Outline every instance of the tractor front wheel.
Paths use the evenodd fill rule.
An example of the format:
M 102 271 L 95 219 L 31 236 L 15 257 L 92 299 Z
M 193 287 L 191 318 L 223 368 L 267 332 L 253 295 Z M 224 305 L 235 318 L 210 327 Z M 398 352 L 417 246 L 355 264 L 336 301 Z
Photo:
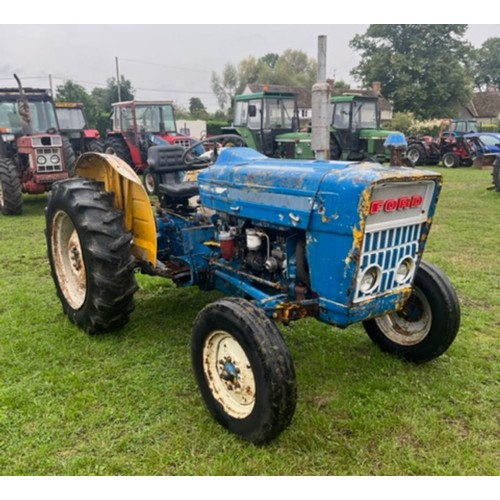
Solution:
M 22 207 L 23 203 L 21 185 L 16 166 L 10 159 L 0 159 L 0 211 L 5 215 L 20 215 L 22 212 Z
M 402 310 L 363 322 L 364 327 L 370 338 L 382 351 L 394 354 L 408 361 L 418 363 L 432 360 L 445 352 L 455 339 L 460 325 L 460 310 L 458 298 L 451 284 L 447 278 L 437 267 L 422 261 L 415 277 L 414 289 Z
M 442 163 L 444 167 L 449 168 L 455 168 L 459 166 L 460 164 L 460 158 L 454 153 L 445 153 L 442 158 Z
M 146 191 L 149 195 L 158 195 L 158 187 L 156 177 L 148 166 L 143 173 L 143 184 Z
M 288 349 L 276 325 L 255 304 L 240 298 L 225 298 L 209 305 L 200 312 L 193 327 L 192 346 L 193 366 L 200 390 L 207 407 L 216 420 L 227 429 L 243 439 L 257 444 L 269 441 L 279 435 L 290 424 L 296 405 L 296 386 L 294 366 Z
M 128 322 L 129 316 L 134 307 L 133 296 L 137 288 L 134 273 L 134 262 L 131 252 L 131 235 L 125 230 L 123 213 L 114 206 L 114 194 L 104 191 L 103 183 L 79 178 L 73 178 L 53 185 L 46 210 L 46 236 L 51 273 L 56 286 L 56 290 L 64 311 L 72 322 L 90 334 L 113 330 Z
M 425 149 L 423 145 L 418 143 L 414 143 L 409 145 L 406 153 L 406 157 L 410 159 L 414 166 L 425 165 L 426 155 Z

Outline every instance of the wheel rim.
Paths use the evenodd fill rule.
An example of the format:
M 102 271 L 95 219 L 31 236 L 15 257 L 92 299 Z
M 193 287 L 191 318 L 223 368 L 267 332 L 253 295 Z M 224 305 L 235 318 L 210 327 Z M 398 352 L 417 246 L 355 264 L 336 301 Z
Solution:
M 454 158 L 449 156 L 446 156 L 444 160 L 444 166 L 447 168 L 453 168 L 455 164 Z
M 418 151 L 416 149 L 412 149 L 407 153 L 407 157 L 414 163 L 417 163 L 419 159 L 420 156 Z
M 404 346 L 412 346 L 420 343 L 428 334 L 430 330 L 432 322 L 432 312 L 428 301 L 424 295 L 419 289 L 415 289 L 406 304 L 403 310 L 380 317 L 375 320 L 382 333 L 390 340 L 395 343 Z
M 149 194 L 154 194 L 155 188 L 155 181 L 154 176 L 150 173 L 146 173 L 144 176 L 144 183 L 146 190 Z
M 2 182 L 0 182 L 0 208 L 4 207 L 4 196 Z
M 241 346 L 231 334 L 221 330 L 217 330 L 210 333 L 203 348 L 203 369 L 210 390 L 214 398 L 224 407 L 224 411 L 233 418 L 242 419 L 248 417 L 254 409 L 256 392 L 255 379 L 249 360 Z
M 51 240 L 54 265 L 60 288 L 66 300 L 71 307 L 76 310 L 80 308 L 85 303 L 87 285 L 86 278 L 86 272 L 82 249 L 77 231 L 70 217 L 64 211 L 58 211 L 53 220 Z
M 115 149 L 111 146 L 107 146 L 109 147 L 106 147 L 105 152 L 106 154 L 113 155 L 117 156 Z

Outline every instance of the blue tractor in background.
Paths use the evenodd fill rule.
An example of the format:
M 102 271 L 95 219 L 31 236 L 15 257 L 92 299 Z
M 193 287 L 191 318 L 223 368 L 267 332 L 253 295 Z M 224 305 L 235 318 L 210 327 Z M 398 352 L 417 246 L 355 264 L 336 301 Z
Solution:
M 51 271 L 63 310 L 70 320 L 91 335 L 116 329 L 127 323 L 134 308 L 135 271 L 171 279 L 179 287 L 196 286 L 203 290 L 217 289 L 227 295 L 200 310 L 192 331 L 192 364 L 206 406 L 218 422 L 238 436 L 256 444 L 276 438 L 290 423 L 296 406 L 296 382 L 293 361 L 277 325 L 309 317 L 342 328 L 361 321 L 371 340 L 383 350 L 415 363 L 432 360 L 446 351 L 458 333 L 461 312 L 455 291 L 443 272 L 422 258 L 441 188 L 441 176 L 434 172 L 362 162 L 271 159 L 248 147 L 226 148 L 208 163 L 178 146 L 151 146 L 147 163 L 158 178 L 159 204 L 155 209 L 137 174 L 117 156 L 95 153 L 84 153 L 77 162 L 77 177 L 53 185 L 46 212 L 46 234 Z

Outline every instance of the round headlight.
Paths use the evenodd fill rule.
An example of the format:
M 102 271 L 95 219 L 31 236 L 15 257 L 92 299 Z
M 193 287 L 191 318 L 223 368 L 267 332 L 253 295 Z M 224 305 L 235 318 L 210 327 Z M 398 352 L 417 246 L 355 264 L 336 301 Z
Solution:
M 360 279 L 359 284 L 359 288 L 361 292 L 365 294 L 370 293 L 375 290 L 379 283 L 381 276 L 381 272 L 379 266 L 373 266 L 366 269 L 363 273 Z
M 60 157 L 58 155 L 54 154 L 55 155 L 52 155 L 50 159 L 51 163 L 55 164 L 60 163 Z
M 397 267 L 396 272 L 395 279 L 398 284 L 402 284 L 409 281 L 413 274 L 414 269 L 415 265 L 413 259 L 407 257 L 401 261 Z
M 37 156 L 37 164 L 42 165 L 46 164 L 47 159 L 46 158 L 46 157 L 42 155 L 38 155 L 40 156 Z

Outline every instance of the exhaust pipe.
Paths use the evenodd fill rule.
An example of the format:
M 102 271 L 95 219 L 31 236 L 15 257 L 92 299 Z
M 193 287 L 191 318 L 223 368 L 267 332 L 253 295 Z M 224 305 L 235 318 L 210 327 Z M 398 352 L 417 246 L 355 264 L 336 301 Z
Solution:
M 16 74 L 14 74 L 14 78 L 16 79 L 18 86 L 20 96 L 20 100 L 18 102 L 18 107 L 19 113 L 22 123 L 22 131 L 23 135 L 32 135 L 33 132 L 31 116 L 28 99 L 27 99 L 22 86 L 20 80 Z

